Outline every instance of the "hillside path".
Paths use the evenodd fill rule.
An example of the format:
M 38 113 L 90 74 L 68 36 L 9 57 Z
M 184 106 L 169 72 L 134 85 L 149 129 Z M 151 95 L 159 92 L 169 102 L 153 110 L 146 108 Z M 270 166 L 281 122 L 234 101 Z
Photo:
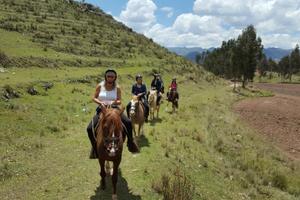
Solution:
M 255 83 L 254 86 L 261 89 L 273 91 L 275 95 L 272 97 L 266 97 L 242 100 L 234 105 L 233 110 L 240 115 L 242 119 L 248 123 L 252 127 L 256 129 L 258 133 L 262 134 L 264 136 L 276 146 L 285 152 L 291 159 L 300 159 L 300 84 L 277 84 Z

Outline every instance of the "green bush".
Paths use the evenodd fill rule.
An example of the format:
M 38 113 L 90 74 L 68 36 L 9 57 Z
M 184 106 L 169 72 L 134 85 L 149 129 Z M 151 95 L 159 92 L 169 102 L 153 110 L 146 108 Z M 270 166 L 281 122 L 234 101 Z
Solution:
M 8 57 L 5 53 L 0 51 L 0 66 L 4 67 L 8 67 L 7 66 L 9 63 L 10 62 Z
M 278 188 L 284 191 L 286 190 L 288 186 L 287 183 L 287 179 L 285 175 L 278 172 L 276 173 L 274 173 L 272 179 L 272 184 L 273 186 Z
M 193 199 L 193 196 L 195 188 L 194 187 L 188 176 L 178 168 L 174 171 L 173 171 L 172 175 L 162 175 L 161 180 L 157 182 L 152 183 L 152 188 L 158 193 L 163 195 L 163 199 L 166 200 L 189 200 Z

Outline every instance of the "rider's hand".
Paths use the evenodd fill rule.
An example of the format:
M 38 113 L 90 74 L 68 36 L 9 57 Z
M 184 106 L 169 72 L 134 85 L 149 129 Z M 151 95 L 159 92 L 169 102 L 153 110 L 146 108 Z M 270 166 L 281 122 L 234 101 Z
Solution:
M 99 105 L 99 106 L 101 109 L 105 108 L 105 104 L 101 102 Z

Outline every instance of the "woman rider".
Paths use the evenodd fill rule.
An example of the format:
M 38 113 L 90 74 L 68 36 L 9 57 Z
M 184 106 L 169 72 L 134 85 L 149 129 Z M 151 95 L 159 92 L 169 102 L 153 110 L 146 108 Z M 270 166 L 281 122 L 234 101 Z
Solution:
M 170 102 L 171 100 L 171 93 L 172 95 L 174 91 L 177 97 L 178 99 L 179 97 L 179 96 L 177 92 L 177 86 L 176 79 L 177 78 L 173 77 L 172 81 L 169 87 L 169 92 L 167 94 L 167 98 Z
M 136 76 L 136 83 L 132 85 L 132 92 L 131 90 L 132 95 L 136 95 L 142 102 L 145 109 L 145 122 L 148 122 L 149 108 L 148 102 L 146 97 L 147 91 L 145 83 L 144 85 L 143 82 L 142 75 L 138 74 Z M 131 102 L 129 102 L 126 108 L 127 114 L 128 117 L 129 115 L 129 111 L 131 106 Z
M 153 74 L 153 78 L 154 77 L 151 83 L 151 89 L 155 89 L 157 92 L 157 105 L 161 104 L 160 103 L 161 97 L 162 99 L 163 87 L 163 80 L 162 82 L 161 78 L 159 74 Z
M 87 128 L 88 135 L 92 145 L 93 149 L 91 152 L 90 158 L 97 158 L 97 152 L 95 151 L 96 147 L 96 141 L 93 129 L 95 130 L 97 126 L 99 119 L 101 111 L 106 109 L 107 106 L 116 107 L 121 104 L 121 91 L 116 81 L 117 77 L 117 71 L 110 69 L 105 72 L 105 80 L 96 86 L 96 90 L 92 100 L 98 105 L 97 110 L 96 108 L 96 113 L 92 120 L 89 124 Z M 131 121 L 122 113 L 121 119 L 126 128 L 127 142 L 128 150 L 133 153 L 138 152 L 138 148 L 133 140 L 132 133 L 132 128 Z

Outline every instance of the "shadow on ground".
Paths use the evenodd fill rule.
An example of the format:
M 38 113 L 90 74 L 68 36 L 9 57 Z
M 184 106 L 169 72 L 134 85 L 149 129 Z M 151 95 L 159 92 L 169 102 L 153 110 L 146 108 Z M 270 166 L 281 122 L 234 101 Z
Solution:
M 140 135 L 142 136 L 136 138 L 138 143 L 139 148 L 145 147 L 149 147 L 150 145 L 148 138 L 144 135 Z
M 155 126 L 156 123 L 161 123 L 162 121 L 162 119 L 160 118 L 154 118 L 154 119 L 149 121 L 150 126 Z
M 122 174 L 120 169 L 119 172 L 117 187 L 117 192 L 118 200 L 141 200 L 141 196 L 132 194 L 128 187 L 128 184 L 124 177 L 122 177 Z M 107 186 L 105 190 L 102 190 L 100 187 L 100 175 L 99 177 L 99 184 L 95 191 L 95 194 L 89 198 L 91 199 L 89 200 L 111 200 L 112 198 L 112 185 L 111 176 L 106 176 L 106 182 Z

